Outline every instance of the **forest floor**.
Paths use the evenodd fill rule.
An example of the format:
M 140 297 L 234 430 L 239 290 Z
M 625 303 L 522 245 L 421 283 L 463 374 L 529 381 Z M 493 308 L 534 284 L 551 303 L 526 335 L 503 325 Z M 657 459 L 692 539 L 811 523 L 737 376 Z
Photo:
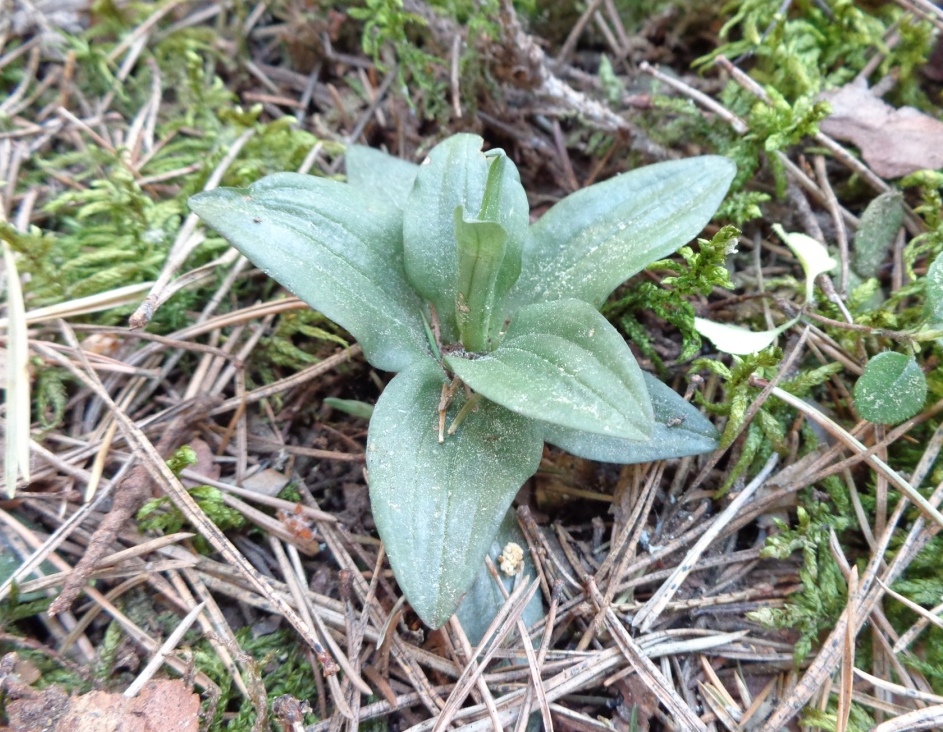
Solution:
M 546 4 L 525 0 L 369 0 L 349 6 L 324 0 L 0 0 L 0 234 L 4 249 L 4 488 L 0 502 L 0 730 L 127 730 L 553 729 L 560 730 L 943 730 L 943 515 L 943 377 L 939 368 L 943 310 L 943 161 L 943 11 L 925 0 L 870 2 L 615 0 Z M 391 376 L 366 364 L 349 334 L 277 286 L 188 211 L 187 198 L 214 186 L 244 186 L 280 170 L 343 179 L 345 145 L 370 145 L 417 164 L 439 142 L 458 131 L 476 133 L 517 163 L 534 220 L 565 195 L 647 164 L 711 153 L 733 158 L 739 172 L 719 213 L 683 256 L 645 270 L 611 295 L 601 312 L 627 337 L 640 364 L 702 409 L 721 434 L 716 452 L 632 466 L 596 463 L 549 448 L 514 502 L 544 601 L 539 619 L 526 629 L 521 602 L 508 608 L 501 631 L 425 627 L 401 596 L 376 534 L 364 470 L 367 421 L 356 409 L 374 403 Z M 773 226 L 824 244 L 836 263 L 806 292 L 807 266 Z M 713 275 L 697 257 L 727 224 L 741 232 Z M 701 334 L 694 317 L 759 333 L 758 347 L 730 356 L 745 332 Z M 891 412 L 874 412 L 864 398 L 893 395 Z

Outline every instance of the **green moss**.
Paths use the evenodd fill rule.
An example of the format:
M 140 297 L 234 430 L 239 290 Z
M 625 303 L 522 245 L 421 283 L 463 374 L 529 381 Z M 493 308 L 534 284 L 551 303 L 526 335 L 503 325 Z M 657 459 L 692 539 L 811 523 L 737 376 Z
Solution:
M 25 294 L 28 308 L 41 307 L 135 283 L 155 280 L 188 212 L 187 197 L 200 190 L 236 140 L 248 130 L 254 133 L 224 176 L 225 185 L 245 185 L 271 172 L 296 169 L 319 139 L 295 126 L 291 117 L 267 123 L 260 122 L 261 107 L 243 111 L 214 69 L 233 62 L 222 55 L 213 28 L 184 28 L 156 39 L 124 81 L 118 81 L 115 65 L 107 57 L 128 31 L 155 11 L 152 3 L 140 3 L 120 8 L 101 1 L 94 6 L 95 21 L 82 36 L 67 38 L 77 60 L 74 82 L 79 93 L 90 99 L 113 93 L 112 108 L 131 120 L 150 104 L 155 83 L 159 82 L 161 103 L 150 150 L 105 149 L 94 143 L 77 149 L 55 148 L 50 154 L 30 157 L 21 169 L 16 191 L 36 188 L 50 193 L 42 202 L 43 225 L 22 234 L 3 224 L 0 232 L 20 256 L 21 272 L 30 278 Z M 188 324 L 187 311 L 208 298 L 209 288 L 180 292 L 159 310 L 150 328 L 162 333 Z M 197 267 L 220 255 L 229 245 L 212 234 L 195 251 L 185 267 Z M 133 308 L 123 308 L 87 318 L 93 322 L 110 325 L 123 322 Z M 52 103 L 58 91 L 54 88 L 36 101 L 37 105 Z M 328 143 L 325 152 L 338 152 L 340 146 Z
M 832 556 L 829 546 L 830 529 L 839 533 L 852 524 L 848 518 L 833 514 L 827 504 L 806 496 L 797 510 L 797 524 L 793 529 L 778 521 L 779 532 L 768 538 L 762 555 L 769 558 L 785 559 L 798 551 L 802 553 L 803 565 L 799 572 L 801 589 L 790 596 L 783 608 L 768 608 L 748 614 L 752 619 L 773 627 L 798 630 L 801 635 L 795 646 L 796 663 L 801 664 L 817 642 L 822 632 L 834 627 L 846 604 L 847 588 L 841 571 Z
M 832 0 L 828 3 L 802 0 L 790 3 L 785 14 L 780 0 L 734 0 L 724 7 L 724 13 L 732 14 L 721 30 L 721 37 L 728 41 L 697 63 L 704 66 L 721 54 L 732 60 L 750 61 L 750 75 L 764 86 L 775 88 L 787 99 L 793 102 L 803 97 L 813 97 L 825 89 L 842 85 L 850 81 L 861 71 L 877 51 L 885 55 L 875 74 L 878 79 L 895 70 L 899 75 L 897 96 L 909 103 L 919 99 L 917 71 L 926 59 L 932 34 L 931 26 L 923 21 L 911 23 L 900 8 L 886 3 L 872 11 L 851 0 Z M 899 24 L 901 41 L 890 49 L 883 40 L 893 25 Z
M 698 239 L 698 249 L 687 246 L 681 248 L 678 253 L 682 261 L 670 259 L 653 263 L 647 270 L 651 272 L 670 271 L 671 275 L 662 278 L 659 285 L 645 279 L 623 289 L 623 294 L 605 306 L 603 314 L 622 329 L 645 356 L 651 359 L 659 370 L 664 370 L 664 363 L 656 351 L 641 318 L 653 315 L 668 322 L 681 332 L 683 344 L 679 360 L 688 360 L 700 350 L 701 339 L 694 327 L 695 311 L 689 299 L 696 295 L 707 295 L 715 287 L 733 289 L 726 263 L 727 256 L 735 250 L 740 232 L 734 226 L 725 226 L 710 240 Z
M 245 655 L 245 663 L 251 663 L 264 684 L 270 706 L 275 697 L 286 694 L 302 700 L 316 699 L 318 693 L 309 659 L 302 644 L 291 631 L 278 630 L 273 633 L 255 637 L 250 628 L 242 628 L 235 633 L 239 648 Z M 225 730 L 229 732 L 250 732 L 257 716 L 252 704 L 242 696 L 233 683 L 231 676 L 208 641 L 199 642 L 194 648 L 194 658 L 197 668 L 208 675 L 220 688 L 222 693 L 215 718 L 209 726 L 209 730 Z M 309 715 L 305 722 L 309 724 L 319 721 L 315 716 Z

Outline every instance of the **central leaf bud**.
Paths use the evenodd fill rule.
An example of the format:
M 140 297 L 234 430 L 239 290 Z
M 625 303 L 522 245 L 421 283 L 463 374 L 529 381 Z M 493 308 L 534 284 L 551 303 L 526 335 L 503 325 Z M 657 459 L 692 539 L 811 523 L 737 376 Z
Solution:
M 432 320 L 438 322 L 441 345 L 460 345 L 472 352 L 487 352 L 497 345 L 500 329 L 507 315 L 505 303 L 508 293 L 520 276 L 524 244 L 529 235 L 529 206 L 516 167 L 499 148 L 482 153 L 483 139 L 475 135 L 459 134 L 437 145 L 419 168 L 404 208 L 403 229 L 403 262 L 408 280 L 430 307 Z
M 520 184 L 518 171 L 501 149 L 485 153 L 489 168 L 481 206 L 477 217 L 469 217 L 465 206 L 457 206 L 454 212 L 454 226 L 457 256 L 455 316 L 461 342 L 467 351 L 480 353 L 494 350 L 500 339 L 500 329 L 504 322 L 504 303 L 509 292 L 520 275 L 522 251 L 528 223 L 526 197 Z

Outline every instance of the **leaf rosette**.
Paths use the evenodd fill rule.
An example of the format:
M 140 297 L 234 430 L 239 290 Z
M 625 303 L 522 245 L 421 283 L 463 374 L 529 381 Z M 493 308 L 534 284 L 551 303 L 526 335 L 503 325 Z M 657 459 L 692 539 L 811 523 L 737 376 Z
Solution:
M 545 441 L 587 459 L 624 463 L 642 462 L 707 452 L 716 446 L 716 434 L 709 422 L 680 396 L 640 369 L 625 341 L 597 309 L 615 288 L 651 263 L 668 256 L 699 233 L 719 206 L 736 170 L 726 157 L 706 156 L 643 167 L 567 196 L 531 225 L 527 200 L 515 165 L 501 149 L 482 152 L 482 138 L 459 133 L 436 146 L 422 165 L 414 165 L 369 148 L 353 146 L 347 150 L 347 184 L 290 172 L 269 176 L 245 189 L 217 189 L 193 196 L 190 207 L 260 268 L 308 304 L 347 329 L 360 342 L 366 360 L 379 369 L 396 372 L 376 404 L 368 431 L 367 460 L 373 514 L 399 585 L 416 612 L 429 626 L 438 627 L 450 617 L 472 584 L 518 489 L 537 469 Z

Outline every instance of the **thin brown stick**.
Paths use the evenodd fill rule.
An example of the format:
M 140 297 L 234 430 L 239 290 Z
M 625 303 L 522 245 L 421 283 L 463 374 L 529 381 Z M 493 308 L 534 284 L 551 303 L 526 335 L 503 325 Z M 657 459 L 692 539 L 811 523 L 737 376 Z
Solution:
M 97 567 L 100 561 L 111 549 L 116 536 L 122 530 L 152 492 L 154 484 L 145 468 L 139 465 L 131 469 L 130 473 L 118 487 L 112 508 L 96 529 L 85 553 L 63 585 L 61 593 L 49 607 L 48 614 L 54 616 L 70 608 L 86 584 L 90 575 Z M 194 421 L 194 415 L 205 413 L 214 401 L 201 395 L 187 405 L 187 410 L 170 424 L 154 449 L 166 459 L 178 445 Z

